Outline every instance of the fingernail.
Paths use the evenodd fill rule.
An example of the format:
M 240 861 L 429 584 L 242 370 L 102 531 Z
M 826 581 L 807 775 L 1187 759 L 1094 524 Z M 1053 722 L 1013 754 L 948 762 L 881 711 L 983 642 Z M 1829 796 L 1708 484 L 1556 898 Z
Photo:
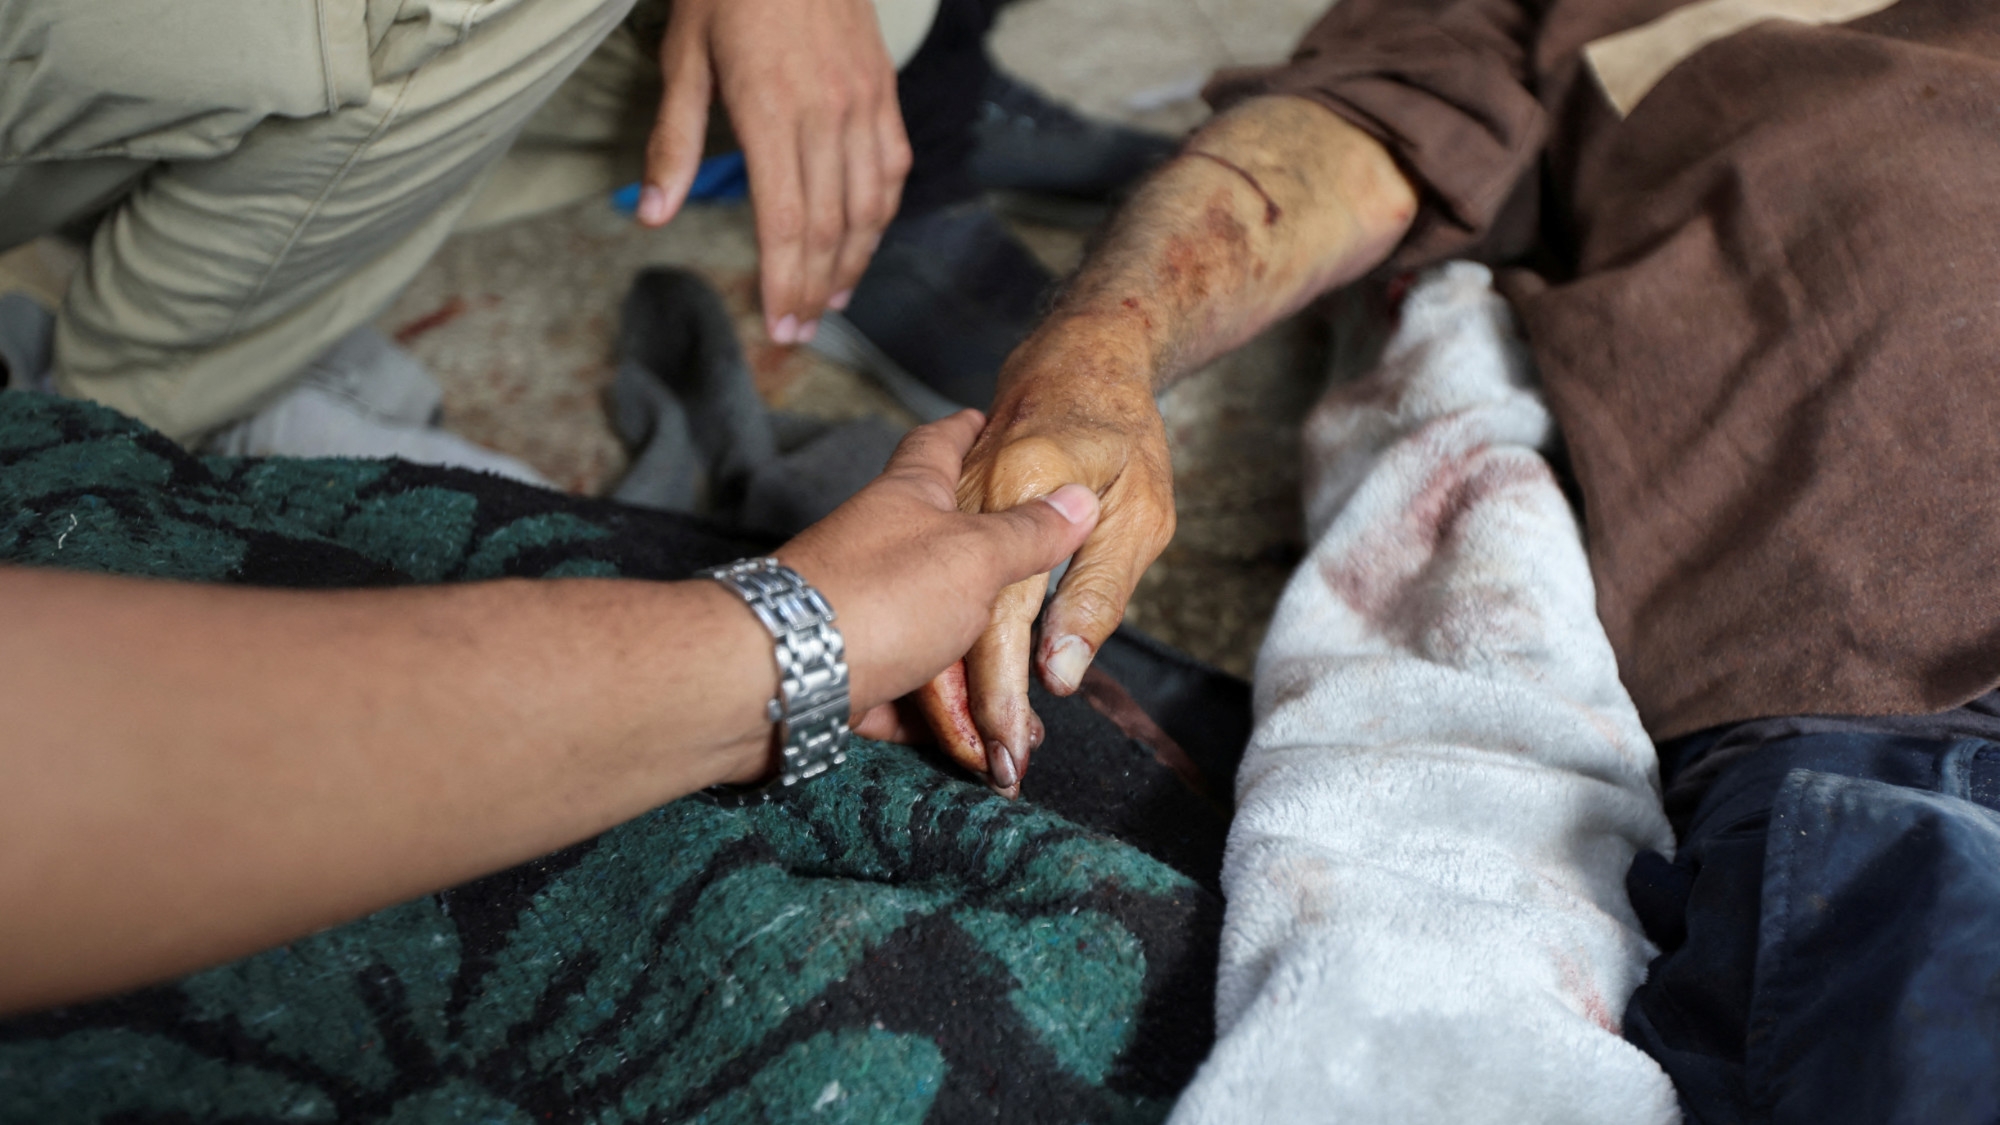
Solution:
M 853 296 L 853 289 L 837 292 L 828 301 L 828 306 L 835 311 L 844 311 L 848 306 Z
M 666 220 L 666 194 L 657 186 L 647 185 L 642 190 L 637 210 L 637 216 L 641 222 L 650 225 L 656 225 Z
M 1004 789 L 1012 789 L 1019 785 L 1019 772 L 1013 758 L 1004 745 L 997 741 L 989 741 L 986 746 L 986 753 L 989 772 L 997 786 Z
M 1075 690 L 1088 667 L 1093 655 L 1089 645 L 1080 637 L 1075 635 L 1065 635 L 1058 638 L 1051 647 L 1044 661 L 1044 665 L 1049 674 L 1069 690 Z
M 1043 498 L 1072 524 L 1087 520 L 1096 508 L 1096 496 L 1091 490 L 1081 485 L 1068 484 Z
M 808 344 L 814 339 L 819 328 L 819 320 L 812 320 L 804 323 L 800 328 L 798 334 L 798 342 L 802 344 Z
M 771 335 L 774 343 L 781 345 L 791 345 L 797 342 L 799 330 L 798 320 L 794 315 L 788 314 L 771 327 Z

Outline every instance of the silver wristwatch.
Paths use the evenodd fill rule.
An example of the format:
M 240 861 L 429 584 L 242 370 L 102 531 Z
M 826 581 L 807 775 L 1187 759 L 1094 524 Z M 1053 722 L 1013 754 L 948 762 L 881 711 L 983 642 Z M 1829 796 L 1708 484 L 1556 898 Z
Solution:
M 746 559 L 700 572 L 696 576 L 715 580 L 739 594 L 772 635 L 779 678 L 777 695 L 767 704 L 768 719 L 778 725 L 782 759 L 777 778 L 757 786 L 714 786 L 705 792 L 719 803 L 746 806 L 767 801 L 773 792 L 822 773 L 845 760 L 850 721 L 849 678 L 842 635 L 834 625 L 835 613 L 822 595 L 793 570 L 771 557 Z

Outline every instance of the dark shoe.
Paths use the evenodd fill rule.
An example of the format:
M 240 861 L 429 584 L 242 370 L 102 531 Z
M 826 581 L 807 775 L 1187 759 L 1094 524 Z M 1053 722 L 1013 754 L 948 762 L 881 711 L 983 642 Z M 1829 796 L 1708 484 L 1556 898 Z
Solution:
M 1077 223 L 1092 215 L 1101 219 L 1106 204 L 1119 198 L 1125 189 L 1172 154 L 1178 143 L 1173 139 L 1112 124 L 1090 121 L 994 69 L 989 75 L 974 128 L 976 144 L 969 162 L 970 175 L 981 188 L 998 193 L 1009 212 L 1026 211 L 1020 217 L 1060 223 Z
M 894 221 L 885 232 L 881 244 L 840 319 L 829 317 L 814 347 L 875 377 L 920 417 L 939 417 L 939 395 L 950 404 L 987 408 L 992 401 L 1001 364 L 1040 319 L 1053 278 L 1013 236 L 985 202 L 974 201 Z M 852 338 L 841 330 L 849 324 L 873 347 L 862 349 L 841 348 Z M 913 381 L 934 394 L 920 396 L 907 393 Z

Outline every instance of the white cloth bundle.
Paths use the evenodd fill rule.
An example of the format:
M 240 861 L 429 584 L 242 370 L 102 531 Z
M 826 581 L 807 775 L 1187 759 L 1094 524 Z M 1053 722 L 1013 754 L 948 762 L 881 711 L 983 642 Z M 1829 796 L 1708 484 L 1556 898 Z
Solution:
M 1656 755 L 1616 674 L 1574 516 L 1540 453 L 1554 427 L 1530 383 L 1525 350 L 1485 268 L 1457 262 L 1427 273 L 1409 295 L 1388 350 L 1372 374 L 1332 389 L 1308 421 L 1306 501 L 1311 552 L 1289 583 L 1261 653 L 1256 677 L 1257 727 L 1242 766 L 1223 879 L 1227 903 L 1217 1002 L 1219 1042 L 1176 1108 L 1172 1122 L 1663 1123 L 1680 1119 L 1673 1087 L 1652 1060 L 1619 1037 L 1619 1018 L 1652 953 L 1627 902 L 1622 880 L 1636 849 L 1672 847 L 1658 792 Z

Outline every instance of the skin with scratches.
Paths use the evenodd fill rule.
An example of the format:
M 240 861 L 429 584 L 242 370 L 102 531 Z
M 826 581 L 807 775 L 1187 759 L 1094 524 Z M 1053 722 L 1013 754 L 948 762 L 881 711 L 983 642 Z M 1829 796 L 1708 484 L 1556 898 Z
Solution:
M 1189 149 L 1186 155 L 1211 160 L 1241 176 L 1266 202 L 1265 219 L 1266 225 L 1274 225 L 1282 215 L 1282 210 L 1258 181 L 1255 176 L 1230 160 L 1212 153 Z
M 967 457 L 957 496 L 965 511 L 995 511 L 1021 503 L 1064 483 L 1080 483 L 1098 494 L 1102 516 L 1045 609 L 1043 576 L 1004 590 L 987 629 L 965 657 L 968 710 L 982 740 L 1005 747 L 1022 770 L 1036 721 L 1026 698 L 1031 673 L 1059 696 L 1076 691 L 1089 662 L 1119 622 L 1133 589 L 1175 531 L 1171 462 L 1155 396 L 1181 377 L 1295 311 L 1325 290 L 1368 272 L 1399 242 L 1416 212 L 1416 195 L 1383 146 L 1327 109 L 1306 99 L 1280 96 L 1250 99 L 1214 118 L 1124 208 L 1049 316 L 1003 367 L 990 422 Z

